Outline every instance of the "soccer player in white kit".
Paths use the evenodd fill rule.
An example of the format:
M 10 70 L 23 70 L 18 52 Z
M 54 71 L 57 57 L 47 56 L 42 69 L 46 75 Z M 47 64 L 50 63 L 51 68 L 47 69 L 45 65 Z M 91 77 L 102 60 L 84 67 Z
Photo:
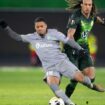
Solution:
M 67 44 L 78 50 L 79 54 L 83 56 L 85 56 L 86 53 L 84 49 L 75 42 L 74 40 L 67 37 L 62 33 L 55 29 L 48 29 L 47 24 L 44 18 L 40 17 L 39 17 L 37 18 L 36 18 L 34 23 L 34 27 L 36 31 L 36 32 L 25 35 L 20 35 L 11 29 L 5 21 L 0 21 L 0 27 L 4 29 L 4 32 L 14 39 L 18 41 L 21 41 L 30 43 L 34 47 L 36 52 L 40 59 L 45 72 L 46 82 L 50 88 L 54 93 L 56 96 L 62 98 L 64 101 L 65 105 L 74 105 L 74 104 L 65 94 L 59 87 L 59 83 L 60 81 L 61 75 L 66 77 L 69 79 L 73 79 L 92 89 L 98 90 L 97 89 L 97 85 L 91 83 L 90 79 L 82 74 L 75 65 L 71 63 L 65 54 L 61 52 L 59 42 L 62 41 L 62 42 Z

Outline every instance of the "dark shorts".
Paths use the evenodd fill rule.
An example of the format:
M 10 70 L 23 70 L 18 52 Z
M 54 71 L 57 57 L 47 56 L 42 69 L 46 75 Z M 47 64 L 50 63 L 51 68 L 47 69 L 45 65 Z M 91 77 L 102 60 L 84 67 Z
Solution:
M 88 56 L 80 57 L 75 53 L 75 50 L 69 48 L 65 50 L 67 51 L 65 52 L 67 55 L 70 61 L 78 67 L 81 71 L 86 68 L 89 67 L 95 66 L 94 65 L 92 59 L 89 53 L 86 55 Z
M 93 62 L 92 59 L 89 54 L 87 56 L 77 59 L 78 63 L 78 67 L 81 71 L 82 70 L 88 67 L 92 67 L 93 66 Z

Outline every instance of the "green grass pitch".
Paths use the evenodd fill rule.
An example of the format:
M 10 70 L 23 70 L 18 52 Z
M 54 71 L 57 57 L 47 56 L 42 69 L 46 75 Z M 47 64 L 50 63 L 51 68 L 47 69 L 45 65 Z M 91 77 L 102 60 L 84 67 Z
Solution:
M 0 67 L 0 105 L 48 105 L 48 102 L 54 95 L 47 85 L 43 82 L 43 79 L 44 73 L 42 69 L 43 68 L 27 67 Z M 74 93 L 71 98 L 73 102 L 74 102 L 78 105 L 105 105 L 105 93 L 102 93 L 96 92 L 87 88 L 80 84 L 79 83 Z M 96 82 L 103 85 L 105 88 L 105 68 L 97 68 L 96 73 Z M 60 86 L 64 91 L 66 85 L 69 81 L 69 80 L 63 77 L 62 80 L 62 82 Z M 88 101 L 87 103 L 85 102 Z

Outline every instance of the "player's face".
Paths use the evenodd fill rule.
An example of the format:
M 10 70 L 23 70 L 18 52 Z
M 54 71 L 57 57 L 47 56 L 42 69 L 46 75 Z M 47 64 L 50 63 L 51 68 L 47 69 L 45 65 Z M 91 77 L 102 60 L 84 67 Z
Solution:
M 91 13 L 92 7 L 92 0 L 83 0 L 83 4 L 82 2 L 81 7 L 82 12 L 86 15 L 89 15 Z
M 35 29 L 37 33 L 41 35 L 45 35 L 47 30 L 47 24 L 45 22 L 41 21 L 42 22 L 36 22 L 35 25 Z

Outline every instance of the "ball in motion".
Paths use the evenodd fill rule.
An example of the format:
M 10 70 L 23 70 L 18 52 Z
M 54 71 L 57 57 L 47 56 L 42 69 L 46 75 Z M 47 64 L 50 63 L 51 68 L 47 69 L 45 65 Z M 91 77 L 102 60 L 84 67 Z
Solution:
M 60 98 L 54 97 L 49 100 L 49 105 L 65 105 L 63 100 Z

